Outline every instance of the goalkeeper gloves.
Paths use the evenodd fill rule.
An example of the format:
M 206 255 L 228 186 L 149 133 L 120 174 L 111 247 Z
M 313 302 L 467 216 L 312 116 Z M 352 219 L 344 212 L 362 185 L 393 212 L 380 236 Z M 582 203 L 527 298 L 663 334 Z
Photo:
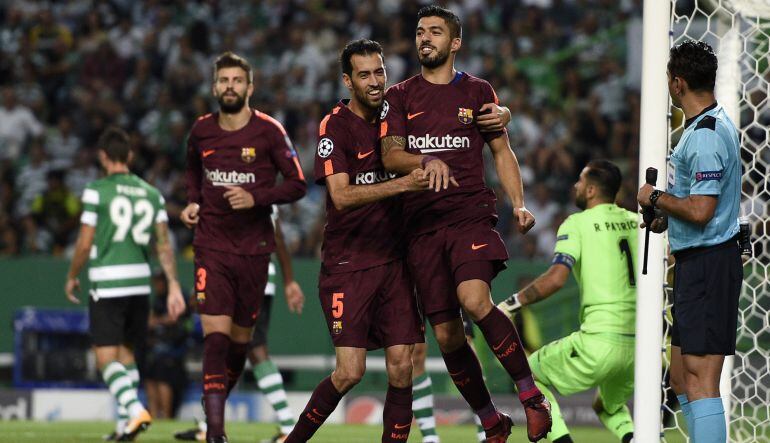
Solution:
M 513 319 L 515 315 L 522 307 L 522 305 L 519 301 L 518 297 L 518 293 L 515 293 L 509 297 L 505 300 L 501 302 L 497 305 L 509 318 Z

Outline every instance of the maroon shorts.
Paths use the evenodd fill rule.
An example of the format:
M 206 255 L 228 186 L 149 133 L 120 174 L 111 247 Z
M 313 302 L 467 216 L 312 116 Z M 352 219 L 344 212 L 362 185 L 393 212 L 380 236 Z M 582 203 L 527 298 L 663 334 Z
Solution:
M 463 281 L 478 279 L 485 281 L 491 286 L 491 281 L 505 266 L 508 255 L 504 243 L 492 223 L 485 221 L 447 226 L 438 230 L 413 237 L 409 242 L 408 253 L 409 268 L 414 279 L 422 312 L 433 325 L 460 317 L 460 304 L 457 297 L 457 286 Z
M 268 277 L 268 269 L 270 258 L 270 254 L 258 255 L 242 255 L 227 253 L 210 249 L 195 247 L 195 291 L 199 313 L 209 315 L 226 315 L 231 317 L 236 325 L 244 327 L 252 327 L 256 322 Z
M 319 297 L 331 336 L 335 347 L 348 347 L 365 348 L 370 350 L 404 344 L 424 343 L 423 324 L 418 311 L 414 288 L 403 260 L 396 260 L 379 266 L 362 270 L 344 273 L 327 273 L 322 270 L 319 279 Z

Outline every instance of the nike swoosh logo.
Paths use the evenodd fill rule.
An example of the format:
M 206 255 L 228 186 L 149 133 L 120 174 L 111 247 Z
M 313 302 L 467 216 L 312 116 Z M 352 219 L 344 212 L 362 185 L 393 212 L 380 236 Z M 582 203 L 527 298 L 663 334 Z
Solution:
M 476 245 L 475 243 L 471 245 L 472 250 L 477 250 L 482 248 L 488 246 L 488 244 L 484 244 Z
M 499 348 L 503 346 L 503 345 L 506 341 L 511 335 L 513 333 L 509 333 L 497 346 L 493 346 L 493 351 L 497 351 Z
M 203 158 L 205 158 L 215 153 L 217 151 L 213 149 L 209 149 L 211 150 L 204 150 L 202 154 Z
M 319 413 L 314 407 L 312 411 L 312 412 L 320 417 L 326 417 L 327 415 Z
M 394 428 L 398 430 L 406 428 L 410 426 L 411 424 L 412 423 L 409 423 L 401 425 L 397 424 L 394 424 Z
M 374 151 L 375 150 L 370 150 L 369 152 L 363 153 L 359 152 L 356 157 L 360 160 L 366 158 L 371 155 Z
M 223 376 L 224 375 L 214 374 L 212 375 L 204 375 L 204 381 L 207 381 L 211 379 L 218 378 L 222 378 Z
M 414 114 L 409 113 L 407 116 L 407 119 L 410 120 L 422 114 L 424 114 L 425 111 L 421 111 L 423 112 L 414 113 Z

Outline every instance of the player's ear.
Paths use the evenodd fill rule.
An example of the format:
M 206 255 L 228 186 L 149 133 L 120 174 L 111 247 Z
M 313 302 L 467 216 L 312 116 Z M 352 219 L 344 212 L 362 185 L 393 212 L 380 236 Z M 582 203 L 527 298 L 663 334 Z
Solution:
M 342 77 L 345 85 L 349 90 L 352 90 L 353 89 L 352 80 L 350 76 L 346 73 L 343 73 Z
M 450 48 L 452 52 L 456 52 L 460 49 L 462 44 L 462 40 L 461 37 L 455 37 L 457 38 L 453 38 L 451 43 Z

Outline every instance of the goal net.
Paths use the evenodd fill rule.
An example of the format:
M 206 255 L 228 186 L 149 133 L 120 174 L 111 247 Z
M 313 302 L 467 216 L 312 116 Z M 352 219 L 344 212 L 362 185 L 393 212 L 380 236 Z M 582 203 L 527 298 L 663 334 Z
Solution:
M 741 215 L 748 218 L 752 232 L 754 256 L 745 263 L 745 281 L 740 299 L 736 356 L 727 360 L 722 378 L 721 390 L 728 420 L 728 442 L 770 441 L 770 418 L 768 413 L 770 402 L 770 286 L 767 267 L 770 263 L 770 223 L 768 219 L 770 190 L 767 177 L 770 172 L 770 62 L 770 0 L 670 0 L 670 44 L 675 45 L 687 39 L 704 40 L 717 51 L 719 63 L 716 88 L 717 99 L 739 128 L 741 141 L 741 157 L 743 165 Z M 667 435 L 676 434 L 687 435 L 683 417 L 673 405 L 674 394 L 666 383 L 670 353 L 669 331 L 671 324 L 671 280 L 665 277 L 671 274 L 673 266 L 664 258 L 665 273 L 663 364 L 665 368 L 661 413 L 662 429 Z M 669 132 L 668 155 L 672 152 L 683 130 L 683 116 L 678 109 L 672 107 L 669 116 Z M 666 54 L 661 56 L 661 66 L 665 66 Z

